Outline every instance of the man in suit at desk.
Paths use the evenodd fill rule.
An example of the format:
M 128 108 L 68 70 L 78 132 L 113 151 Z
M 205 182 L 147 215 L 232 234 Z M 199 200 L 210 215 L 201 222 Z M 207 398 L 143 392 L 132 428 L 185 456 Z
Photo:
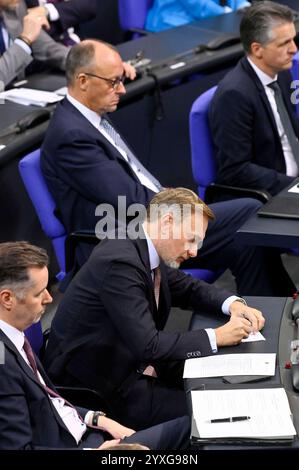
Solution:
M 213 218 L 213 213 L 191 190 L 183 188 L 163 190 L 155 195 L 147 209 L 144 222 L 135 230 L 128 229 L 108 232 L 107 237 L 94 250 L 89 259 L 71 282 L 59 306 L 54 318 L 45 357 L 45 363 L 50 377 L 58 383 L 86 385 L 94 389 L 101 388 L 117 413 L 116 417 L 128 425 L 138 429 L 185 415 L 188 411 L 185 393 L 182 386 L 182 367 L 185 359 L 206 356 L 217 352 L 217 347 L 237 344 L 251 332 L 261 329 L 265 322 L 261 312 L 246 305 L 237 297 L 185 274 L 177 269 L 184 260 L 195 256 L 205 236 L 209 219 Z M 230 315 L 230 320 L 219 328 L 175 333 L 163 331 L 172 306 L 222 313 Z
M 298 176 L 299 160 L 299 127 L 291 97 L 292 90 L 290 69 L 292 65 L 292 60 L 297 50 L 294 40 L 296 33 L 293 12 L 286 6 L 268 1 L 254 3 L 244 14 L 240 27 L 241 39 L 246 55 L 220 82 L 210 108 L 210 123 L 216 149 L 218 168 L 217 182 L 225 184 L 251 188 L 266 189 L 270 194 L 275 195 L 294 180 Z
M 4 85 L 4 87 L 16 78 L 24 78 L 25 70 L 28 65 L 35 59 L 45 63 L 47 65 L 64 71 L 68 48 L 56 42 L 42 29 L 47 23 L 46 17 L 41 16 L 35 17 L 27 14 L 27 9 L 23 0 L 0 0 L 0 79 Z
M 162 187 L 159 181 L 145 169 L 123 138 L 111 124 L 106 114 L 116 110 L 121 97 L 126 91 L 124 86 L 123 63 L 117 51 L 110 45 L 97 41 L 86 40 L 74 46 L 68 55 L 66 69 L 68 92 L 66 99 L 59 103 L 48 128 L 41 152 L 41 167 L 57 206 L 57 212 L 68 233 L 82 229 L 94 231 L 99 218 L 96 214 L 96 209 L 99 204 L 105 203 L 112 204 L 117 213 L 119 196 L 125 196 L 127 206 L 134 203 L 140 203 L 146 206 L 154 195 Z M 246 247 L 235 242 L 234 235 L 237 230 L 261 205 L 258 201 L 246 198 L 211 205 L 217 218 L 209 226 L 206 239 L 200 253 L 200 257 L 196 262 L 198 267 L 210 269 L 225 269 L 229 267 L 236 278 L 238 291 L 242 295 L 254 295 L 283 296 L 292 295 L 296 289 L 285 271 L 278 254 L 274 251 L 256 247 Z M 85 262 L 91 252 L 92 246 L 82 245 L 76 254 L 79 267 Z
M 0 352 L 4 351 L 0 364 L 0 450 L 57 449 L 71 449 L 96 448 L 103 449 L 118 444 L 121 440 L 125 443 L 141 443 L 152 449 L 166 449 L 170 450 L 183 448 L 187 444 L 189 436 L 189 418 L 186 416 L 137 433 L 109 418 L 102 412 L 89 410 L 73 406 L 58 395 L 39 361 L 35 356 L 28 341 L 24 335 L 24 329 L 39 321 L 47 306 L 52 300 L 47 288 L 48 278 L 48 258 L 46 252 L 42 249 L 24 242 L 9 242 L 0 244 L 0 339 L 1 345 Z M 104 432 L 108 433 L 114 439 L 104 442 L 107 438 Z

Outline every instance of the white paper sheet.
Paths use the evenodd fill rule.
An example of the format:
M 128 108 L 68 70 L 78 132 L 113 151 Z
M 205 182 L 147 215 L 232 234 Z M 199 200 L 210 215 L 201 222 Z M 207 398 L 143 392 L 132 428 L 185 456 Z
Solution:
M 256 375 L 273 376 L 275 373 L 275 367 L 276 353 L 260 354 L 256 354 L 237 354 L 215 355 L 201 358 L 189 359 L 185 361 L 184 373 L 183 378 L 210 377 L 241 375 Z

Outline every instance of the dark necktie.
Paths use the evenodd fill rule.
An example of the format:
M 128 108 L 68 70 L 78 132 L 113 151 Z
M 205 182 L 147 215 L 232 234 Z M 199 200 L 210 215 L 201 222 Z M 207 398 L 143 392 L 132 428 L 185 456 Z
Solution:
M 25 352 L 31 367 L 38 380 L 45 389 L 50 396 L 63 399 L 67 405 L 73 408 L 75 408 L 73 406 L 60 396 L 60 395 L 50 388 L 45 384 L 44 384 L 40 381 L 39 376 L 37 372 L 37 366 L 35 358 L 34 353 L 28 340 L 25 335 L 24 339 L 24 343 L 23 348 Z
M 281 122 L 288 140 L 294 157 L 299 167 L 299 144 L 298 139 L 294 131 L 293 126 L 284 102 L 281 90 L 279 85 L 276 81 L 266 85 L 274 90 L 274 94 L 277 106 L 277 109 L 280 116 Z
M 138 172 L 140 171 L 143 175 L 147 177 L 149 181 L 150 181 L 154 184 L 159 192 L 162 188 L 162 187 L 158 180 L 147 170 L 135 156 L 128 147 L 121 137 L 109 122 L 107 119 L 103 118 L 102 117 L 100 125 L 103 129 L 111 138 L 115 144 L 123 150 L 126 154 L 130 165 L 134 164 Z
M 3 29 L 4 23 L 1 17 L 0 19 L 0 56 L 2 56 L 6 50 L 6 48 L 3 35 Z

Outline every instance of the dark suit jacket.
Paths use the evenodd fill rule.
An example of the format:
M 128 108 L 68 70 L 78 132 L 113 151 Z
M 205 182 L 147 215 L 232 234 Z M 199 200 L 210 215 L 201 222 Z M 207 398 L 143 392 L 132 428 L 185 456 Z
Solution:
M 173 361 L 212 354 L 207 334 L 204 330 L 191 331 L 180 333 L 168 333 L 163 331 L 171 306 L 201 309 L 205 311 L 220 311 L 223 302 L 230 294 L 189 276 L 180 271 L 168 267 L 161 261 L 161 283 L 159 307 L 157 311 L 154 295 L 146 239 L 103 240 L 94 250 L 89 259 L 73 279 L 59 306 L 53 321 L 45 358 L 45 365 L 52 379 L 59 383 L 67 384 L 70 377 L 93 388 L 98 389 L 110 399 L 120 386 L 125 389 L 129 389 L 128 378 L 132 377 L 132 382 L 141 365 L 153 364 L 162 373 L 157 375 L 163 380 L 163 368 Z M 138 397 L 142 401 L 148 401 L 148 396 Z
M 16 348 L 0 329 L 0 341 L 4 342 L 5 352 L 5 363 L 0 365 L 0 449 L 4 450 L 55 448 L 78 448 L 76 441 L 67 429 L 50 400 L 45 390 Z M 54 390 L 56 389 L 45 373 L 38 359 L 36 358 L 38 369 L 47 385 Z M 88 410 L 76 407 L 78 412 L 83 418 Z M 100 433 L 96 433 L 98 437 L 96 445 L 100 445 L 104 440 Z M 85 446 L 89 448 L 90 444 L 85 442 Z
M 115 147 L 65 98 L 57 107 L 48 129 L 41 151 L 41 167 L 49 187 L 57 204 L 58 214 L 68 233 L 78 229 L 94 230 L 97 222 L 101 218 L 95 215 L 96 207 L 102 203 L 111 204 L 115 209 L 117 218 L 118 196 L 126 196 L 126 206 L 136 202 L 147 205 L 153 194 L 149 189 L 142 185 L 129 165 Z M 78 259 L 80 266 L 89 257 L 90 247 L 86 246 L 78 254 Z
M 221 183 L 252 188 L 264 188 L 274 195 L 292 182 L 293 178 L 285 175 L 286 169 L 281 143 L 272 110 L 262 84 L 246 58 L 242 58 L 233 70 L 228 73 L 220 83 L 210 107 L 210 124 L 215 146 L 218 169 L 217 181 Z M 291 77 L 287 70 L 278 74 L 278 79 L 287 109 L 291 119 L 297 137 L 299 137 L 299 126 L 290 97 L 292 91 L 290 87 Z
M 72 0 L 70 1 L 60 0 L 53 2 L 50 0 L 49 3 L 53 3 L 59 14 L 59 19 L 56 21 L 51 23 L 51 28 L 48 32 L 54 39 L 59 40 L 59 36 L 70 27 L 77 27 L 81 23 L 85 22 L 91 19 L 96 15 L 97 11 L 97 0 L 88 0 L 87 2 L 83 0 Z M 25 0 L 28 8 L 39 6 L 39 0 Z

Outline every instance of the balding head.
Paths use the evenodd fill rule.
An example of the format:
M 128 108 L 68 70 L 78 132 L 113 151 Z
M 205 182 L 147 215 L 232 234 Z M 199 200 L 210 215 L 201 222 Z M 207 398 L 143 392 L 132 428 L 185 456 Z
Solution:
M 67 85 L 71 87 L 74 85 L 76 77 L 80 72 L 88 70 L 96 66 L 98 61 L 100 66 L 105 66 L 105 61 L 111 57 L 113 58 L 116 54 L 120 58 L 118 53 L 114 47 L 107 43 L 96 40 L 84 40 L 72 47 L 69 52 L 66 61 L 66 73 Z
M 109 44 L 96 40 L 86 40 L 72 47 L 68 55 L 66 63 L 66 76 L 70 95 L 83 104 L 100 115 L 104 113 L 115 111 L 121 95 L 125 93 L 125 89 L 122 81 L 124 74 L 124 69 L 121 57 L 115 48 Z

